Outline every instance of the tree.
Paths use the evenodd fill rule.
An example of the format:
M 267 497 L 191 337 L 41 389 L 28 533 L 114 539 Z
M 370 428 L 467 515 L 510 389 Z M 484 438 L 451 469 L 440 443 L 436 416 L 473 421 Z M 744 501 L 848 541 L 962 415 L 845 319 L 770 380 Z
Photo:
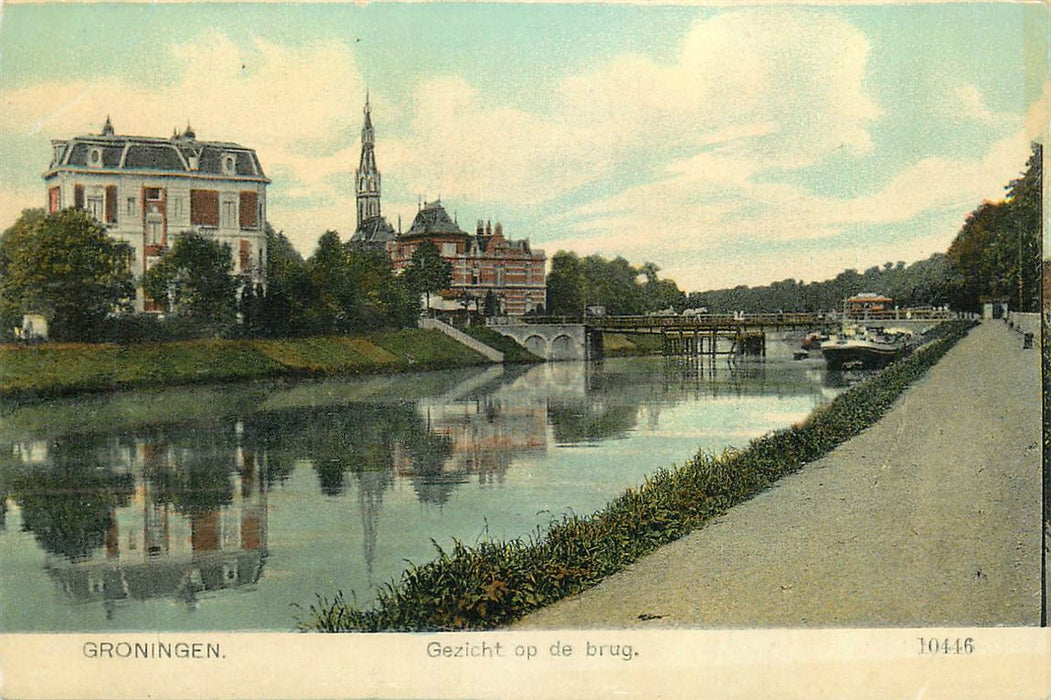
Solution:
M 6 330 L 20 323 L 21 315 L 28 313 L 40 313 L 48 320 L 50 337 L 58 340 L 77 341 L 93 340 L 98 336 L 105 318 L 112 313 L 130 309 L 135 290 L 130 269 L 130 250 L 126 245 L 115 242 L 93 218 L 81 211 L 69 209 L 47 215 L 40 210 L 26 210 L 0 241 L 0 313 Z
M 414 251 L 409 263 L 403 274 L 409 288 L 417 294 L 424 294 L 426 298 L 426 308 L 430 310 L 430 295 L 449 287 L 452 280 L 452 265 L 441 256 L 437 247 L 431 241 L 425 241 Z
M 306 263 L 283 232 L 276 232 L 267 222 L 266 227 L 267 247 L 266 288 L 258 305 L 259 323 L 259 334 L 269 337 L 290 337 L 310 335 L 320 330 L 312 325 L 316 315 L 310 311 L 319 304 L 319 294 L 311 279 Z
M 324 333 L 347 333 L 355 328 L 355 320 L 359 314 L 359 301 L 356 288 L 349 271 L 346 247 L 342 244 L 336 231 L 328 230 L 319 238 L 317 246 L 307 263 L 307 269 L 313 289 L 311 302 L 306 310 L 311 319 L 310 325 Z
M 404 277 L 395 274 L 389 257 L 382 251 L 346 246 L 346 257 L 349 276 L 358 296 L 357 316 L 354 320 L 356 327 L 365 330 L 375 330 L 385 328 L 401 328 L 415 325 L 419 312 L 419 294 L 412 290 Z
M 242 281 L 232 276 L 233 266 L 229 245 L 214 240 L 196 232 L 180 233 L 171 248 L 143 277 L 143 291 L 173 316 L 185 319 L 212 334 L 218 334 L 227 330 L 236 321 L 237 291 Z

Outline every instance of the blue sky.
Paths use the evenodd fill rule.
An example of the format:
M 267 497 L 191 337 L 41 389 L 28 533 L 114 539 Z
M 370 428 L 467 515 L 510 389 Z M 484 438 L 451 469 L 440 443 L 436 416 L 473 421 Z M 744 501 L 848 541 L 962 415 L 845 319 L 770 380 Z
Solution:
M 972 4 L 724 7 L 518 4 L 376 4 L 366 5 L 129 4 L 4 6 L 0 36 L 0 221 L 5 228 L 24 206 L 41 206 L 50 139 L 98 131 L 109 113 L 119 134 L 165 135 L 191 121 L 199 138 L 236 141 L 255 148 L 270 177 L 269 219 L 307 254 L 325 228 L 350 236 L 354 226 L 352 174 L 357 163 L 363 96 L 370 90 L 384 190 L 383 213 L 408 227 L 420 199 L 440 198 L 466 229 L 480 218 L 502 221 L 508 236 L 528 238 L 551 255 L 559 248 L 655 262 L 687 291 L 795 277 L 809 281 L 891 260 L 913 261 L 946 248 L 968 212 L 984 199 L 1001 198 L 1004 184 L 1023 168 L 1030 140 L 1047 131 L 1046 10 L 1039 4 Z

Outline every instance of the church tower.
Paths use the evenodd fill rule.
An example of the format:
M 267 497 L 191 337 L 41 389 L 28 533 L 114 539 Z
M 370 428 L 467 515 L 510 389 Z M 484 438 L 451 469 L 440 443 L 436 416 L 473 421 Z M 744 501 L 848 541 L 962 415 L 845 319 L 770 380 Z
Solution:
M 375 140 L 374 132 L 371 120 L 371 110 L 367 93 L 364 108 L 364 124 L 361 137 L 362 146 L 359 166 L 356 173 L 357 223 L 357 229 L 361 231 L 363 222 L 380 216 L 380 174 L 376 167 L 374 150 Z

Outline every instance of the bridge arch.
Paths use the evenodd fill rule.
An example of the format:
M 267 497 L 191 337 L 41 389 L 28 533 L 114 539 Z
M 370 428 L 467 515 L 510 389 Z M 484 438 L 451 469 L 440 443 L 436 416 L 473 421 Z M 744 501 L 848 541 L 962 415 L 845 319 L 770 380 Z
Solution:
M 534 334 L 528 336 L 524 342 L 526 349 L 530 352 L 542 358 L 548 358 L 548 345 L 546 340 L 540 335 Z
M 568 334 L 560 334 L 553 338 L 551 342 L 550 359 L 555 360 L 566 360 L 579 359 L 580 355 L 577 350 L 577 343 Z

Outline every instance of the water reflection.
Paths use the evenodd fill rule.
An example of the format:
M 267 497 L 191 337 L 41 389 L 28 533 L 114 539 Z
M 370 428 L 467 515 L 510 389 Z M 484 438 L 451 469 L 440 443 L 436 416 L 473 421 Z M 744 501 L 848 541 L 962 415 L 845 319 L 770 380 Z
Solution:
M 226 443 L 214 438 L 193 442 L 185 429 L 173 428 L 151 436 L 80 436 L 13 444 L 4 472 L 7 488 L 20 512 L 22 531 L 30 532 L 47 555 L 44 568 L 65 594 L 79 603 L 101 601 L 110 617 L 117 601 L 169 597 L 194 605 L 199 593 L 247 585 L 259 580 L 267 552 L 267 477 L 264 464 L 236 438 Z
M 14 542 L 6 524 L 11 518 L 46 554 L 43 568 L 69 602 L 102 604 L 108 617 L 136 601 L 169 598 L 190 609 L 231 589 L 250 591 L 262 586 L 271 548 L 272 496 L 281 489 L 300 489 L 282 523 L 297 530 L 279 533 L 285 548 L 312 548 L 324 539 L 307 522 L 329 502 L 352 505 L 360 527 L 360 545 L 352 548 L 370 587 L 397 574 L 388 563 L 406 546 L 397 537 L 461 536 L 450 522 L 449 531 L 421 532 L 403 518 L 382 533 L 387 500 L 409 492 L 420 508 L 442 512 L 455 504 L 473 529 L 479 516 L 495 521 L 506 516 L 517 534 L 525 534 L 554 493 L 576 489 L 597 504 L 621 491 L 617 479 L 636 484 L 638 460 L 614 451 L 594 465 L 567 461 L 574 446 L 602 447 L 663 426 L 663 415 L 684 403 L 693 405 L 698 425 L 717 423 L 742 411 L 739 402 L 722 407 L 721 401 L 803 399 L 793 411 L 803 414 L 826 398 L 828 378 L 820 368 L 760 363 L 729 365 L 673 358 L 545 365 L 505 372 L 500 368 L 389 378 L 127 393 L 26 406 L 0 406 L 0 545 Z M 478 515 L 459 493 L 470 484 L 505 499 Z M 549 470 L 564 463 L 575 465 L 570 486 L 555 481 Z M 290 484 L 294 474 L 313 474 L 313 495 Z M 346 558 L 346 539 L 334 534 L 342 549 L 318 553 L 320 560 Z M 770 422 L 759 403 L 757 424 L 734 428 L 763 432 Z M 506 487 L 511 473 L 524 464 L 530 465 L 512 491 Z M 695 437 L 681 437 L 683 457 L 697 447 Z

